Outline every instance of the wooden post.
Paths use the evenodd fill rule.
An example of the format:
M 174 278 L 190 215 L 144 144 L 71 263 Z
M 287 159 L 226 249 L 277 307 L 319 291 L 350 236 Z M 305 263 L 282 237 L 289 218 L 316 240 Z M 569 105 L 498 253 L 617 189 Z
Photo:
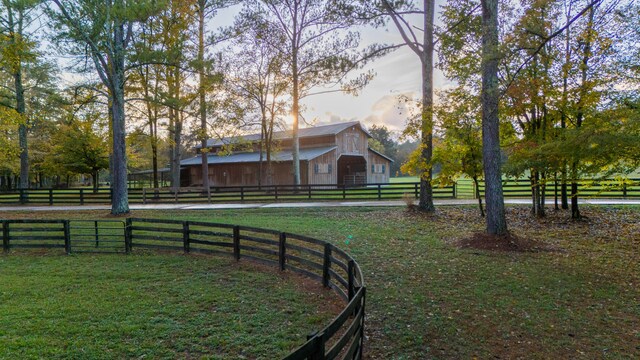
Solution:
M 20 196 L 19 194 L 20 199 L 20 203 L 23 204 L 28 203 L 27 198 L 25 194 L 25 189 L 20 188 L 22 189 L 19 189 Z
M 146 204 L 147 203 L 146 198 L 146 188 L 141 189 L 143 190 L 143 204 Z
M 381 194 L 381 186 L 379 183 L 377 186 L 378 200 L 381 200 L 382 199 Z
M 233 250 L 235 259 L 238 261 L 240 260 L 240 227 L 236 225 L 236 226 L 233 227 Z
M 348 265 L 348 298 L 350 302 L 353 298 L 355 294 L 355 278 L 354 274 L 355 270 L 355 264 L 354 260 L 349 260 Z
M 5 252 L 9 252 L 10 248 L 9 239 L 9 222 L 5 221 L 2 222 L 3 234 L 3 251 Z
M 453 199 L 456 199 L 457 198 L 456 194 L 457 192 L 456 188 L 457 186 L 457 182 L 454 182 L 452 186 L 452 193 Z
M 331 263 L 331 259 L 330 259 L 332 251 L 331 248 L 331 244 L 325 242 L 324 249 L 323 274 L 322 283 L 324 287 L 329 287 L 329 283 L 330 277 L 329 271 Z
M 99 247 L 99 236 L 98 221 L 94 221 L 94 225 L 95 243 L 95 247 Z
M 306 359 L 311 360 L 325 360 L 325 345 L 323 339 L 323 333 L 313 333 L 307 336 L 308 342 L 309 340 L 313 341 L 313 353 Z
M 183 225 L 183 246 L 185 254 L 190 252 L 190 248 L 189 229 L 189 222 L 184 220 Z
M 78 190 L 80 191 L 80 205 L 84 205 L 84 190 L 82 189 Z
M 342 187 L 342 194 L 343 199 L 346 199 L 346 184 L 343 184 Z
M 125 221 L 124 235 L 125 237 L 125 253 L 129 255 L 132 249 L 132 222 L 131 218 L 127 218 Z
M 414 186 L 414 195 L 417 200 L 419 197 L 419 183 L 415 183 Z
M 49 189 L 49 204 L 50 206 L 53 205 L 53 189 Z
M 275 185 L 274 189 L 275 201 L 279 200 L 278 199 L 278 185 Z
M 282 232 L 279 235 L 279 262 L 280 270 L 284 271 L 286 266 L 286 233 Z
M 625 184 L 627 183 L 623 184 L 623 198 L 626 199 L 627 197 L 627 184 Z
M 362 293 L 362 307 L 361 305 L 362 311 L 362 322 L 360 328 L 360 341 L 359 350 L 357 353 L 359 354 L 358 359 L 358 360 L 362 359 L 362 355 L 364 347 L 364 341 L 365 335 L 364 331 L 365 323 L 365 316 L 366 294 L 366 287 L 361 287 Z
M 70 227 L 69 220 L 64 220 L 63 224 L 64 238 L 64 244 L 67 255 L 71 254 L 71 250 Z
M 242 186 L 240 187 L 241 197 L 241 202 L 244 202 L 244 187 Z
M 311 200 L 312 198 L 312 192 L 311 185 L 308 185 L 308 199 Z

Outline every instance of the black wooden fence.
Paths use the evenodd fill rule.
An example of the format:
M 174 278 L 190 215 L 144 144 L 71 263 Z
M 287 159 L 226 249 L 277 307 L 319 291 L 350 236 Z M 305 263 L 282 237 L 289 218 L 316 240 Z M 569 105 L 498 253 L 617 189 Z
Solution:
M 117 220 L 2 220 L 2 246 L 5 252 L 22 248 L 62 248 L 68 254 L 87 251 L 129 253 L 137 249 L 154 249 L 178 251 L 186 253 L 194 252 L 227 256 L 237 260 L 248 259 L 307 276 L 332 289 L 348 304 L 331 323 L 308 337 L 306 342 L 287 356 L 288 360 L 315 359 L 361 359 L 364 339 L 365 307 L 366 290 L 361 269 L 351 256 L 328 242 L 296 234 L 254 227 L 191 221 L 129 218 L 123 221 Z
M 419 183 L 375 183 L 361 186 L 329 185 L 283 185 L 261 186 L 212 187 L 209 198 L 203 188 L 181 188 L 177 189 L 165 188 L 158 189 L 146 188 L 130 188 L 128 192 L 130 203 L 135 204 L 160 203 L 219 203 L 242 202 L 284 202 L 307 201 L 368 201 L 401 199 L 408 194 L 417 198 L 419 194 Z M 95 192 L 90 189 L 79 189 L 28 189 L 0 192 L 0 204 L 67 205 L 105 204 L 111 203 L 111 190 L 107 188 L 102 188 Z M 455 186 L 434 188 L 435 198 L 455 198 Z

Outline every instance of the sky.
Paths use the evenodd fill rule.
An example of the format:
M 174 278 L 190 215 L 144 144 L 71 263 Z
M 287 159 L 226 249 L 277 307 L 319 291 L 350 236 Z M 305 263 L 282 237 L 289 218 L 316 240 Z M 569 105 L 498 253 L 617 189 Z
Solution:
M 319 125 L 338 122 L 357 120 L 368 127 L 374 124 L 387 126 L 391 130 L 399 132 L 405 127 L 407 116 L 407 111 L 401 111 L 405 106 L 398 101 L 398 96 L 403 95 L 419 98 L 421 93 L 421 73 L 419 57 L 411 50 L 405 46 L 367 65 L 363 71 L 374 70 L 375 78 L 356 96 L 339 93 L 316 95 L 303 99 L 302 103 L 305 107 L 303 118 L 311 125 Z M 380 43 L 393 44 L 403 43 L 401 37 L 393 24 L 389 24 L 387 29 L 376 29 L 368 28 L 360 31 L 362 40 L 361 45 L 365 46 L 375 41 Z M 232 8 L 220 11 L 213 21 L 219 26 L 230 25 L 237 10 Z M 434 88 L 438 89 L 447 86 L 448 82 L 437 68 L 434 73 Z

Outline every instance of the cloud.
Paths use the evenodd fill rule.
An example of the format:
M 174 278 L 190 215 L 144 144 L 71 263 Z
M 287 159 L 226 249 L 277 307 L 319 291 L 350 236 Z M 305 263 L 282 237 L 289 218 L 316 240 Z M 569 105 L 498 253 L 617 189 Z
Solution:
M 402 131 L 405 127 L 408 119 L 415 110 L 413 109 L 411 104 L 400 100 L 401 97 L 405 97 L 411 99 L 415 98 L 416 94 L 412 92 L 408 92 L 395 95 L 386 95 L 378 99 L 371 107 L 371 113 L 361 122 L 368 127 L 372 125 L 383 125 L 393 131 Z

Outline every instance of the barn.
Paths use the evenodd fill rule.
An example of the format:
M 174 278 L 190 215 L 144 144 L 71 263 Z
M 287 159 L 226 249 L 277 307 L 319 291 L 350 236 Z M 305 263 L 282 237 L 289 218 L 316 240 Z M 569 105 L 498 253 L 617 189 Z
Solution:
M 299 153 L 301 173 L 301 184 L 323 184 L 356 185 L 370 183 L 385 183 L 389 182 L 390 164 L 393 160 L 369 147 L 368 140 L 372 137 L 358 121 L 299 129 Z M 281 131 L 273 134 L 276 145 L 271 154 L 271 166 L 266 166 L 266 155 L 260 153 L 260 133 L 218 140 L 212 138 L 207 142 L 210 186 L 219 186 L 290 185 L 294 183 L 292 163 L 293 159 L 292 148 L 293 144 L 291 131 Z M 181 161 L 183 182 L 193 186 L 202 186 L 202 171 L 200 147 L 197 147 L 198 155 Z

